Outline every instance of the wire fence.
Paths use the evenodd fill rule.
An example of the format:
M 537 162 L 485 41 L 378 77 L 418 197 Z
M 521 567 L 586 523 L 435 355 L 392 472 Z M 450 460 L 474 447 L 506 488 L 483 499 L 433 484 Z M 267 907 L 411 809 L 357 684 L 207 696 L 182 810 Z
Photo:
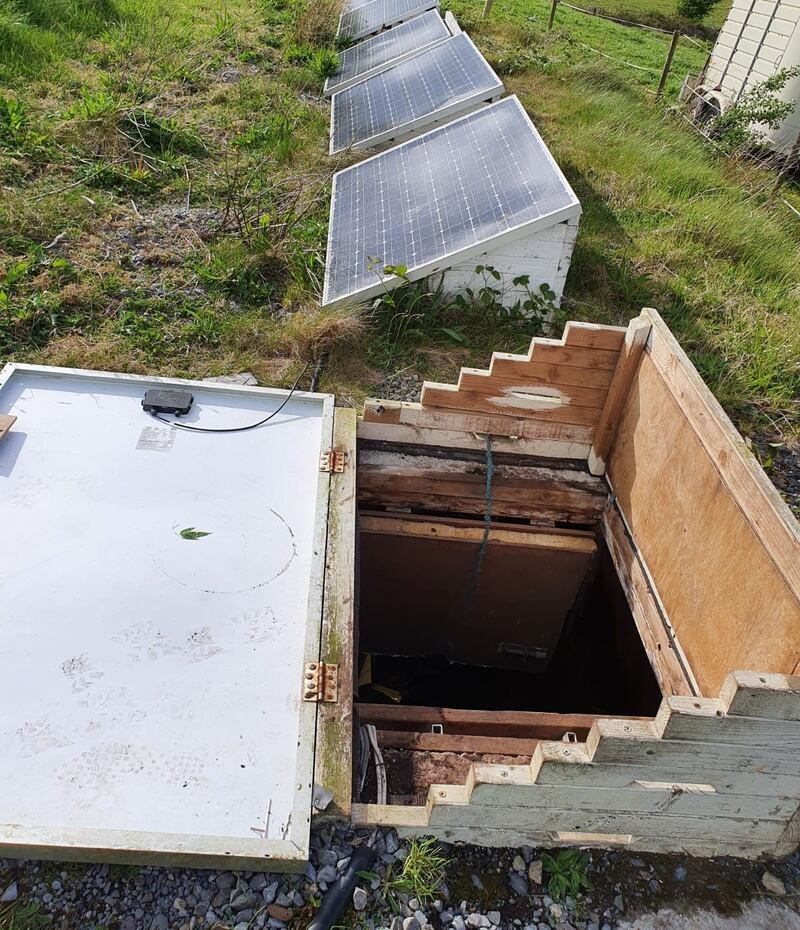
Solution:
M 645 87 L 646 91 L 658 97 L 662 96 L 671 70 L 676 50 L 680 41 L 685 40 L 708 54 L 712 51 L 712 44 L 702 42 L 678 29 L 672 30 L 613 15 L 597 9 L 591 9 L 563 0 L 551 0 L 547 26 L 548 32 L 555 26 L 558 7 L 565 7 L 577 13 L 613 22 L 625 28 L 638 29 L 670 36 L 671 40 L 662 66 L 646 66 L 610 54 L 572 37 L 572 41 L 582 48 L 615 63 L 640 72 L 660 75 L 656 91 Z M 762 197 L 768 189 L 774 195 L 788 179 L 800 170 L 800 137 L 791 148 L 773 152 L 765 157 L 763 153 L 756 154 L 745 149 L 736 152 L 735 157 L 741 161 L 750 162 L 762 169 L 770 169 L 765 174 L 766 180 L 752 191 L 752 197 Z M 683 106 L 669 108 L 670 112 L 674 114 L 696 133 L 703 137 L 718 153 L 726 157 L 731 155 L 707 130 L 703 123 L 688 114 L 692 104 L 686 105 L 686 99 L 694 95 L 699 103 L 705 99 L 692 87 L 685 83 L 682 92 Z M 800 217 L 800 211 L 782 197 L 775 196 L 775 200 L 786 206 L 795 216 Z M 488 16 L 493 0 L 485 0 L 484 17 Z
M 641 65 L 609 54 L 592 46 L 574 39 L 577 44 L 587 50 L 623 66 L 639 71 L 660 74 L 656 96 L 662 95 L 671 70 L 673 60 L 679 41 L 684 39 L 707 53 L 711 50 L 710 46 L 679 30 L 672 30 L 613 15 L 596 9 L 591 9 L 563 0 L 552 0 L 547 25 L 548 32 L 552 29 L 555 23 L 557 11 L 560 6 L 581 14 L 605 20 L 629 28 L 634 28 L 672 37 L 664 62 L 663 67 Z M 494 0 L 485 0 L 483 15 L 485 19 L 491 11 Z
M 597 10 L 592 10 L 572 4 L 563 0 L 559 0 L 559 4 L 579 12 L 625 25 L 670 35 L 675 30 L 670 30 L 610 15 Z
M 615 23 L 626 28 L 642 30 L 672 37 L 662 67 L 640 65 L 634 62 L 608 55 L 600 50 L 580 42 L 578 44 L 595 53 L 622 65 L 636 70 L 660 75 L 655 95 L 659 98 L 663 93 L 671 71 L 675 53 L 681 40 L 685 39 L 707 53 L 711 51 L 710 46 L 702 43 L 678 29 L 668 29 L 613 15 L 597 9 L 591 9 L 563 0 L 551 0 L 551 7 L 548 22 L 548 29 L 552 28 L 555 23 L 558 8 L 562 6 L 580 14 Z

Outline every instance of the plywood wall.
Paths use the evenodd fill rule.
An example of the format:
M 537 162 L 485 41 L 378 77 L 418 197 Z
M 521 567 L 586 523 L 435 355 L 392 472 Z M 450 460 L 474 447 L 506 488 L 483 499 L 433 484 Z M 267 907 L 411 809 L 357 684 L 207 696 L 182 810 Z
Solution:
M 746 668 L 791 674 L 800 660 L 800 535 L 796 522 L 742 440 L 656 314 L 650 340 L 628 395 L 606 471 L 618 504 L 652 578 L 663 607 L 704 695 L 715 696 L 731 669 Z

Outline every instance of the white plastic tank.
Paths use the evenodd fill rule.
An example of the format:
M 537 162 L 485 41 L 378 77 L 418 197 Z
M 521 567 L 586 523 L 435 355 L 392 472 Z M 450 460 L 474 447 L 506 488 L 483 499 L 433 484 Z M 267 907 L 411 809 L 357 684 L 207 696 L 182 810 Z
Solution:
M 721 29 L 705 70 L 699 90 L 707 99 L 712 99 L 723 111 L 736 103 L 744 92 L 782 69 L 800 66 L 800 0 L 733 0 L 727 19 Z M 777 96 L 796 104 L 795 109 L 777 129 L 761 128 L 764 134 L 778 151 L 789 150 L 800 133 L 800 75 L 790 80 Z

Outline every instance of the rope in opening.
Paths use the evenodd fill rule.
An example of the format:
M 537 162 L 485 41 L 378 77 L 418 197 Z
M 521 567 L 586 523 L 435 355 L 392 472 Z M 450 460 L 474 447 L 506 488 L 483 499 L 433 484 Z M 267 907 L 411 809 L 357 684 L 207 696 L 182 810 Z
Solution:
M 494 468 L 491 435 L 487 434 L 485 438 L 485 488 L 484 493 L 485 503 L 483 536 L 479 547 L 472 579 L 466 593 L 465 606 L 468 610 L 472 603 L 479 587 L 481 574 L 490 536 L 493 506 L 492 491 L 492 485 Z

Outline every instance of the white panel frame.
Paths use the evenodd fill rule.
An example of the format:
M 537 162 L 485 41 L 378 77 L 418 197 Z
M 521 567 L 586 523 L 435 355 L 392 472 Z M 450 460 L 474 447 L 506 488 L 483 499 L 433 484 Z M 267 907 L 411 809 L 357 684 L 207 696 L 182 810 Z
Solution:
M 329 154 L 332 155 L 351 150 L 373 149 L 391 142 L 398 143 L 415 137 L 420 130 L 441 125 L 450 121 L 456 116 L 469 115 L 483 104 L 498 101 L 505 92 L 505 87 L 470 37 L 464 32 L 463 34 L 476 53 L 484 62 L 495 80 L 494 84 L 469 96 L 458 100 L 385 131 L 355 142 L 348 146 L 335 148 L 334 129 L 336 121 L 337 99 L 346 88 L 337 91 L 333 94 L 331 104 L 331 120 L 329 138 Z M 431 52 L 429 47 L 405 58 L 402 62 L 393 62 L 392 68 Z M 452 36 L 435 46 L 440 46 L 456 37 Z
M 529 235 L 533 232 L 569 220 L 578 220 L 583 211 L 576 195 L 573 204 L 536 219 L 524 222 L 489 239 L 444 255 L 438 259 L 408 269 L 405 279 L 412 282 L 423 279 L 434 273 L 447 271 L 454 265 L 480 256 Z M 376 271 L 376 283 L 333 299 L 329 298 L 327 275 L 323 289 L 322 306 L 336 307 L 349 304 L 366 302 L 398 286 L 401 280 L 394 276 L 383 276 Z M 337 179 L 373 159 L 383 157 L 385 153 L 379 153 L 335 174 L 333 180 L 326 256 L 330 255 L 333 232 L 333 216 Z M 573 190 L 543 139 L 542 146 L 553 168 L 563 179 L 568 189 Z M 537 137 L 542 138 L 516 95 L 512 95 L 504 100 L 513 100 Z M 460 120 L 470 118 L 474 113 L 457 118 L 445 127 L 434 128 L 430 132 L 437 132 L 456 125 Z M 427 133 L 403 143 L 391 150 L 416 142 L 426 137 Z
M 313 785 L 317 703 L 300 700 L 295 789 L 290 829 L 284 839 L 269 839 L 161 833 L 112 829 L 67 829 L 38 824 L 0 824 L 0 853 L 6 857 L 132 863 L 172 864 L 256 870 L 302 871 L 308 859 Z M 0 371 L 0 392 L 16 373 L 34 373 L 44 377 L 83 379 L 89 384 L 138 383 L 143 391 L 152 388 L 181 388 L 214 393 L 230 397 L 255 395 L 283 400 L 290 393 L 286 390 L 192 380 L 14 363 L 8 363 Z M 311 568 L 302 664 L 319 661 L 330 482 L 330 474 L 320 471 L 317 480 Z M 306 401 L 322 408 L 321 423 L 322 448 L 331 448 L 333 434 L 334 395 L 295 391 L 291 401 Z M 303 670 L 301 666 L 297 671 L 298 694 L 301 690 Z
M 446 10 L 444 17 L 444 21 L 453 36 L 461 34 L 463 31 L 458 22 L 455 16 L 451 10 Z

